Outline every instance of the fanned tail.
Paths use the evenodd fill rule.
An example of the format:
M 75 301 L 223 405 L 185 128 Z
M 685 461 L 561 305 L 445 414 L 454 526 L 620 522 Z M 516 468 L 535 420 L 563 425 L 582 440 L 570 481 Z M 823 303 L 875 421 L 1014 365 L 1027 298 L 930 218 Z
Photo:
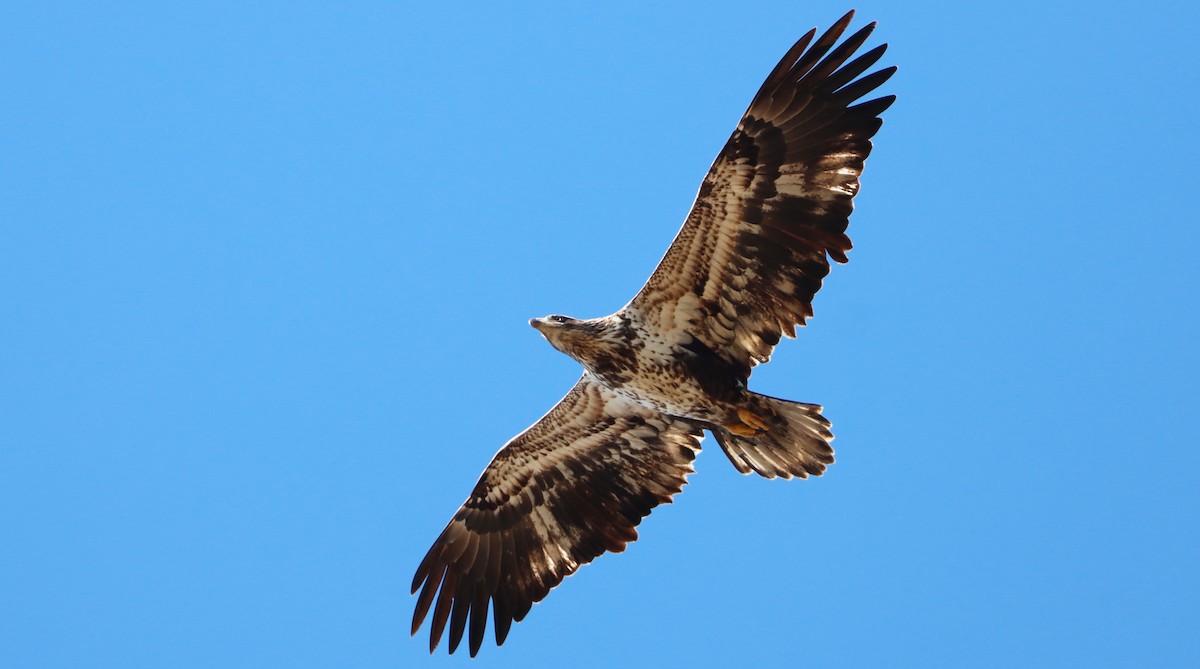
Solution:
M 809 475 L 820 476 L 834 459 L 830 443 L 833 439 L 829 421 L 821 414 L 822 407 L 818 405 L 788 401 L 754 393 L 750 393 L 755 412 L 768 418 L 768 430 L 754 437 L 738 436 L 720 427 L 713 431 L 718 443 L 738 471 L 745 474 L 752 471 L 767 478 L 805 478 Z

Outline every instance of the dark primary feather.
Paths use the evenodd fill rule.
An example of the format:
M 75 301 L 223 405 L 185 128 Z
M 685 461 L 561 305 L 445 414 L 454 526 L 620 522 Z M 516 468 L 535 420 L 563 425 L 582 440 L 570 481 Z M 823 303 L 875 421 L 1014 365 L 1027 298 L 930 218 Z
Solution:
M 411 631 L 415 633 L 432 610 L 430 649 L 432 653 L 449 623 L 451 653 L 457 647 L 469 625 L 470 654 L 474 656 L 482 643 L 490 601 L 494 619 L 496 644 L 502 644 L 513 621 L 521 621 L 529 609 L 565 577 L 606 550 L 618 552 L 637 537 L 635 526 L 658 504 L 670 501 L 685 483 L 699 445 L 699 429 L 623 399 L 586 375 L 544 418 L 502 448 L 485 470 L 473 491 L 420 563 L 411 588 L 420 593 Z
M 889 78 L 896 68 L 890 67 L 856 79 L 882 57 L 887 45 L 876 47 L 847 62 L 875 28 L 872 23 L 836 45 L 853 15 L 851 11 L 814 42 L 815 29 L 799 40 L 767 78 L 705 178 L 691 212 L 657 269 L 626 310 L 638 312 L 652 326 L 685 342 L 691 335 L 738 367 L 740 376 L 747 378 L 753 365 L 766 361 L 783 333 L 791 337 L 812 313 L 812 301 L 830 267 L 829 258 L 844 263 L 851 243 L 845 232 L 864 162 L 871 149 L 870 139 L 883 123 L 878 116 L 895 100 L 893 95 L 854 104 Z

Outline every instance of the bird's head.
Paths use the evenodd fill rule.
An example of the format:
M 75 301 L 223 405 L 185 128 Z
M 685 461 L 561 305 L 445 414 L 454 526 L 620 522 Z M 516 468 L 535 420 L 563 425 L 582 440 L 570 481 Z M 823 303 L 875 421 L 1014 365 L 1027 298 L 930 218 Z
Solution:
M 540 318 L 534 318 L 529 321 L 531 326 L 538 330 L 553 344 L 560 339 L 564 337 L 571 337 L 567 333 L 578 329 L 579 321 L 571 317 L 555 314 Z
M 577 359 L 587 350 L 591 349 L 595 336 L 593 322 L 556 314 L 540 318 L 530 319 L 530 325 L 539 331 L 558 350 Z

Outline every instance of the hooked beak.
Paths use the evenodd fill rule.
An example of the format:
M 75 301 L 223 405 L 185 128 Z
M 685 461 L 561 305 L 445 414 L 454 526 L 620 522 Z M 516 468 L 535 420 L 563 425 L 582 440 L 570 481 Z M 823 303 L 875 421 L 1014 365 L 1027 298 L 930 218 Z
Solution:
M 530 325 L 544 334 L 552 325 L 546 318 L 534 318 L 529 321 Z

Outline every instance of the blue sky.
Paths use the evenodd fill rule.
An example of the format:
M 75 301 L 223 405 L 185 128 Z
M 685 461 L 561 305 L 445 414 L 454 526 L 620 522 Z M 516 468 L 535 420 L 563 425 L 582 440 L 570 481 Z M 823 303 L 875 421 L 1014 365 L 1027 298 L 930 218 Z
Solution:
M 426 637 L 408 638 L 412 570 L 499 445 L 545 412 L 577 379 L 578 365 L 550 348 L 526 321 L 553 311 L 588 317 L 615 311 L 641 286 L 680 224 L 702 176 L 766 73 L 799 34 L 840 17 L 850 4 L 756 3 L 527 3 L 517 8 L 388 3 L 39 4 L 0 9 L 0 533 L 0 662 L 9 667 L 428 667 L 467 663 L 466 654 L 427 656 Z M 1193 54 L 1200 13 L 1192 3 L 860 3 L 856 26 L 874 19 L 899 71 L 885 89 L 900 96 L 877 139 L 850 228 L 856 247 L 815 300 L 816 319 L 751 379 L 757 391 L 825 405 L 837 436 L 838 461 L 822 479 L 786 482 L 739 476 L 710 441 L 685 492 L 644 522 L 641 541 L 582 569 L 514 628 L 504 648 L 485 645 L 474 666 L 906 666 L 1194 666 L 1200 662 L 1198 375 L 1197 70 Z

